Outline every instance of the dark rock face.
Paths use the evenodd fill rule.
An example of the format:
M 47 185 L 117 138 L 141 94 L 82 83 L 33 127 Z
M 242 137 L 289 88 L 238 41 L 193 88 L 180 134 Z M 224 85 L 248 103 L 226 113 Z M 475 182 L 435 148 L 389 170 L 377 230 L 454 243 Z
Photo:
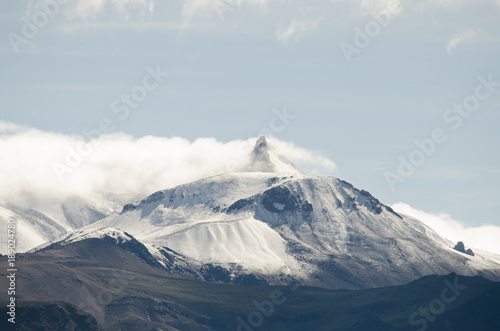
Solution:
M 220 282 L 228 283 L 231 282 L 231 272 L 227 269 L 220 266 L 210 264 L 206 264 L 201 271 L 201 275 L 202 274 L 205 281 Z
M 465 247 L 462 241 L 460 241 L 455 245 L 454 249 L 460 252 L 465 253 Z
M 121 213 L 121 214 L 125 213 L 129 211 L 135 210 L 137 207 L 132 204 L 126 204 L 123 208 L 122 212 Z
M 294 212 L 299 210 L 299 203 L 287 187 L 282 186 L 278 186 L 268 190 L 263 193 L 262 197 L 262 201 L 264 208 L 271 212 L 276 213 L 283 211 Z
M 61 330 L 90 331 L 98 331 L 99 327 L 94 317 L 83 311 L 71 304 L 63 302 L 24 301 L 15 304 L 19 306 L 16 312 L 16 327 L 13 328 L 11 323 L 7 322 L 6 314 L 9 309 L 5 306 L 0 309 L 3 318 L 0 323 L 0 330 Z
M 163 191 L 159 191 L 157 192 L 156 192 L 141 201 L 141 204 L 148 204 L 163 200 L 165 198 L 165 194 Z
M 103 239 L 111 244 L 116 244 L 117 246 L 130 252 L 136 256 L 141 259 L 150 266 L 158 268 L 163 269 L 163 267 L 158 261 L 155 257 L 153 257 L 149 251 L 143 244 L 127 233 L 125 232 L 131 239 L 130 241 L 120 242 L 115 243 L 115 239 L 111 237 L 107 236 Z M 97 243 L 101 240 L 98 239 L 89 239 Z
M 270 189 L 266 191 L 262 194 L 262 204 L 265 209 L 273 213 L 283 213 L 287 212 L 291 213 L 298 212 L 312 212 L 313 208 L 312 204 L 307 201 L 303 202 L 299 200 L 301 199 L 293 195 L 289 188 L 285 186 L 278 186 Z
M 357 199 L 357 201 L 360 205 L 364 205 L 367 209 L 378 215 L 382 213 L 382 204 L 379 200 L 375 198 L 368 192 L 364 190 L 361 190 Z
M 247 198 L 249 199 L 241 199 L 232 204 L 227 210 L 228 213 L 235 211 L 238 211 L 246 207 L 252 206 L 254 201 L 253 200 L 252 198 Z
M 462 241 L 460 241 L 455 245 L 454 249 L 460 252 L 471 256 L 475 256 L 474 252 L 469 248 L 470 249 L 465 250 L 465 247 Z
M 234 280 L 234 284 L 239 285 L 268 285 L 267 281 L 263 278 L 259 276 L 257 276 L 253 274 L 245 274 L 240 276 L 239 276 Z

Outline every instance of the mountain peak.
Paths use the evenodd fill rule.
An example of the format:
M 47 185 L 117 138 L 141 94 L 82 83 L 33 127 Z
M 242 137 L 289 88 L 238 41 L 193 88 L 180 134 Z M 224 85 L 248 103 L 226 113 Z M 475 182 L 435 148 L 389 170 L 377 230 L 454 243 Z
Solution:
M 261 153 L 269 148 L 266 137 L 263 135 L 257 139 L 253 152 L 253 154 Z
M 305 175 L 302 171 L 284 156 L 276 152 L 268 142 L 264 135 L 258 138 L 251 155 L 249 172 L 260 172 L 283 173 L 293 172 L 301 175 Z

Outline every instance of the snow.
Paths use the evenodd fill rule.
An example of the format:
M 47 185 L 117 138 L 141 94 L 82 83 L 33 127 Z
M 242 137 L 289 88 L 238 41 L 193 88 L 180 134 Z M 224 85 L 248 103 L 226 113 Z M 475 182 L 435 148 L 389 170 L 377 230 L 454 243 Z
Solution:
M 5 235 L 0 236 L 0 254 L 7 254 L 7 240 L 11 238 L 7 238 L 8 220 L 13 218 L 15 221 L 15 228 L 16 252 L 19 253 L 25 252 L 44 243 L 52 240 L 66 233 L 66 229 L 64 228 L 58 223 L 44 215 L 34 210 L 25 209 L 14 206 L 0 206 L 0 225 L 5 231 Z
M 259 172 L 282 173 L 280 174 L 288 173 L 297 176 L 306 176 L 303 172 L 285 157 L 275 152 L 273 148 L 269 146 L 265 137 L 266 136 L 260 136 L 257 141 L 254 149 L 251 154 L 251 158 L 249 164 L 245 169 L 245 172 Z
M 49 238 L 44 238 L 42 234 L 41 235 L 35 224 L 29 222 L 10 210 L 0 206 L 0 225 L 2 229 L 5 229 L 5 235 L 1 235 L 0 246 L 0 254 L 6 254 L 8 249 L 7 244 L 7 240 L 12 238 L 7 238 L 8 220 L 11 219 L 15 219 L 15 229 L 11 229 L 15 232 L 16 248 L 16 252 L 24 252 L 45 242 Z
M 83 229 L 87 231 L 102 227 L 119 228 L 130 233 L 141 242 L 168 247 L 187 257 L 203 263 L 236 264 L 249 271 L 273 274 L 288 273 L 293 269 L 299 272 L 299 267 L 293 258 L 286 253 L 286 243 L 281 236 L 267 224 L 253 218 L 249 214 L 236 217 L 214 210 L 215 206 L 223 210 L 238 200 L 253 196 L 271 187 L 293 179 L 293 175 L 285 174 L 278 176 L 272 173 L 260 173 L 254 172 L 219 175 L 163 191 L 163 194 L 155 194 L 150 197 L 161 197 L 159 200 L 147 198 L 135 204 L 138 208 L 122 214 L 116 213 Z
M 85 230 L 79 230 L 74 232 L 58 243 L 64 245 L 88 239 L 94 239 L 92 238 L 102 239 L 106 237 L 112 238 L 118 243 L 122 243 L 133 240 L 133 238 L 120 229 L 108 227 L 91 230 L 83 229 Z
M 164 245 L 183 255 L 204 263 L 214 263 L 225 264 L 236 263 L 248 270 L 260 272 L 267 274 L 288 273 L 290 268 L 287 263 L 293 262 L 293 258 L 286 253 L 286 243 L 283 238 L 265 223 L 250 218 L 248 219 L 222 222 L 204 222 L 186 230 L 176 232 L 170 235 L 155 239 L 155 243 Z
M 477 258 L 470 258 L 453 250 L 451 243 L 417 220 L 397 214 L 366 192 L 358 190 L 348 183 L 332 177 L 324 178 L 283 174 L 253 172 L 219 175 L 163 191 L 135 204 L 136 209 L 120 214 L 115 214 L 89 227 L 107 226 L 119 228 L 132 234 L 140 241 L 151 245 L 168 247 L 194 261 L 229 266 L 235 264 L 250 272 L 257 272 L 270 275 L 289 274 L 299 278 L 305 278 L 323 263 L 330 263 L 332 257 L 341 265 L 353 259 L 363 265 L 370 265 L 369 271 L 360 268 L 358 273 L 379 273 L 383 270 L 393 270 L 384 277 L 396 281 L 401 277 L 417 278 L 426 274 L 455 272 L 472 275 L 476 274 L 477 270 L 500 269 L 499 258 L 479 253 Z M 249 201 L 247 207 L 227 213 L 226 209 L 241 198 Z M 276 199 L 270 202 L 275 211 L 267 210 L 262 199 Z M 297 252 L 289 251 L 289 245 L 302 248 Z M 279 189 L 280 194 L 273 197 L 271 189 Z M 297 261 L 306 261 L 306 268 Z M 310 204 L 310 210 L 303 208 Z

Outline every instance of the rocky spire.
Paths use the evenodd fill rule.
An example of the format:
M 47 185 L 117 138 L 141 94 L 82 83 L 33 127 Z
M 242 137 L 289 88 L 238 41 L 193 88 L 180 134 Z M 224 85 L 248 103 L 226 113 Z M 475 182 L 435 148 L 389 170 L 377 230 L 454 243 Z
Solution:
M 304 175 L 304 173 L 290 161 L 282 155 L 275 152 L 271 146 L 269 145 L 265 136 L 260 136 L 257 140 L 254 148 L 251 154 L 250 163 L 250 167 L 249 171 L 254 172 L 266 172 L 279 173 L 292 172 L 297 174 Z

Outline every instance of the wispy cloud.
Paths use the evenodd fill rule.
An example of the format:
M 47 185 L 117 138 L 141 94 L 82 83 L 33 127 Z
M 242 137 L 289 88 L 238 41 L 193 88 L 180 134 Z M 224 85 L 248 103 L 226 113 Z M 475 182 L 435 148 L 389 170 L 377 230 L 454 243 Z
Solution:
M 321 19 L 311 21 L 307 21 L 292 19 L 289 25 L 285 27 L 279 27 L 276 33 L 276 37 L 281 43 L 286 44 L 291 40 L 297 41 L 304 35 L 309 32 L 316 30 L 321 21 Z
M 477 248 L 500 254 L 500 227 L 492 225 L 484 225 L 473 227 L 467 227 L 462 223 L 453 219 L 449 214 L 443 213 L 435 214 L 429 213 L 413 208 L 409 205 L 404 203 L 396 203 L 391 206 L 395 211 L 415 218 L 421 221 L 445 238 L 456 242 L 462 240 L 467 247 Z
M 457 47 L 461 44 L 464 43 L 471 42 L 475 41 L 479 34 L 479 30 L 477 30 L 469 29 L 465 31 L 458 34 L 448 41 L 446 48 L 448 53 L 450 53 Z

